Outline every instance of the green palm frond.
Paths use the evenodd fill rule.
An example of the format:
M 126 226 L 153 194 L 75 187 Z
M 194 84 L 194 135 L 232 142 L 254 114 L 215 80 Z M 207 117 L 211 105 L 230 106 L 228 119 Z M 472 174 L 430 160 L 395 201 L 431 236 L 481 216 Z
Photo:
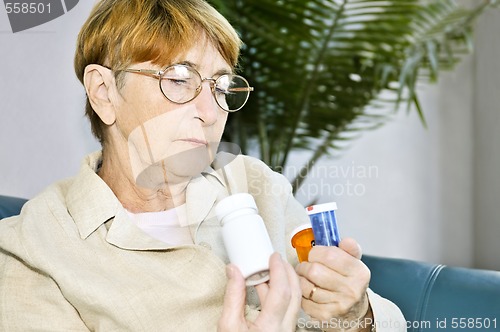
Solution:
M 323 156 L 330 154 L 341 146 L 340 142 L 365 130 L 376 128 L 385 123 L 402 101 L 415 106 L 424 124 L 424 116 L 418 102 L 415 83 L 423 74 L 435 81 L 441 70 L 452 68 L 459 60 L 461 55 L 471 49 L 471 23 L 492 1 L 478 2 L 478 8 L 464 9 L 451 0 L 234 0 L 212 0 L 213 4 L 227 17 L 240 33 L 244 43 L 241 58 L 242 75 L 249 79 L 255 90 L 244 110 L 231 115 L 225 133 L 226 138 L 240 145 L 243 151 L 257 150 L 261 159 L 274 169 L 284 169 L 290 152 L 297 149 L 312 149 L 312 157 L 306 165 L 307 169 Z M 303 178 L 294 180 L 296 190 Z

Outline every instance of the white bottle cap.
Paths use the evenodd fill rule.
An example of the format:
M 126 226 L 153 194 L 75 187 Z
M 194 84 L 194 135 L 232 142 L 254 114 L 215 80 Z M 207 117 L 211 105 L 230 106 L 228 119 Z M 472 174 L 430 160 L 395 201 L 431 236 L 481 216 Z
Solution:
M 258 214 L 258 209 L 255 202 L 254 197 L 247 193 L 239 193 L 228 196 L 221 201 L 215 206 L 215 212 L 218 219 L 223 226 L 223 218 L 235 211 L 240 209 L 249 208 L 254 209 Z
M 310 215 L 325 212 L 335 210 L 337 210 L 337 206 L 336 202 L 331 202 L 327 203 L 309 206 L 306 209 L 308 215 Z
M 289 237 L 289 241 L 288 241 L 291 246 L 291 241 L 294 236 L 301 231 L 307 229 L 312 228 L 312 227 L 311 223 L 307 223 L 296 227 L 291 233 L 291 235 Z

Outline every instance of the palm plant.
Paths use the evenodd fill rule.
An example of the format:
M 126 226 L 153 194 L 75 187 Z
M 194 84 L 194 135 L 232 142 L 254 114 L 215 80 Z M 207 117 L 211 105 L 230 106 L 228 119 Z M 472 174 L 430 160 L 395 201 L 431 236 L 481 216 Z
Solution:
M 425 126 L 425 119 L 419 103 L 416 88 L 417 80 L 425 77 L 432 81 L 436 80 L 441 70 L 453 68 L 463 54 L 471 50 L 471 29 L 474 18 L 496 1 L 476 2 L 476 8 L 461 8 L 452 0 L 217 0 L 212 0 L 213 5 L 237 28 L 244 42 L 241 58 L 242 72 L 256 89 L 244 111 L 230 115 L 224 138 L 239 145 L 244 153 L 254 152 L 272 168 L 279 171 L 285 169 L 291 152 L 300 149 L 311 149 L 310 159 L 292 182 L 294 190 L 298 189 L 308 172 L 319 159 L 341 149 L 343 141 L 352 139 L 352 135 L 383 125 L 402 101 L 414 105 Z

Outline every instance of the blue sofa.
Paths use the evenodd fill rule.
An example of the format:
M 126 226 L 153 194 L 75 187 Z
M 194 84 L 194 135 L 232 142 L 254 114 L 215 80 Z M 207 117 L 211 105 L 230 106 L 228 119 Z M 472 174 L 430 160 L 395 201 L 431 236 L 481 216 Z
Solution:
M 500 272 L 454 267 L 420 262 L 409 260 L 378 257 L 365 255 L 362 259 L 372 272 L 372 277 L 370 286 L 374 291 L 396 303 L 401 309 L 407 320 L 408 331 L 416 332 L 425 331 L 500 331 Z M 18 214 L 26 200 L 12 197 L 0 196 L 0 219 Z M 390 324 L 390 322 L 379 322 L 379 324 Z

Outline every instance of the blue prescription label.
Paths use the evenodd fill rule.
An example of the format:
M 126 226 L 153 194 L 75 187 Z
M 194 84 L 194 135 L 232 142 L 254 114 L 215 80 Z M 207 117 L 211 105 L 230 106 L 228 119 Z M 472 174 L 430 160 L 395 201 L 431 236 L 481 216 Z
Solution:
M 332 246 L 338 246 L 340 240 L 335 213 L 337 208 L 336 203 L 327 203 L 323 204 L 315 205 L 305 208 L 309 216 L 313 231 L 315 240 L 315 245 Z

